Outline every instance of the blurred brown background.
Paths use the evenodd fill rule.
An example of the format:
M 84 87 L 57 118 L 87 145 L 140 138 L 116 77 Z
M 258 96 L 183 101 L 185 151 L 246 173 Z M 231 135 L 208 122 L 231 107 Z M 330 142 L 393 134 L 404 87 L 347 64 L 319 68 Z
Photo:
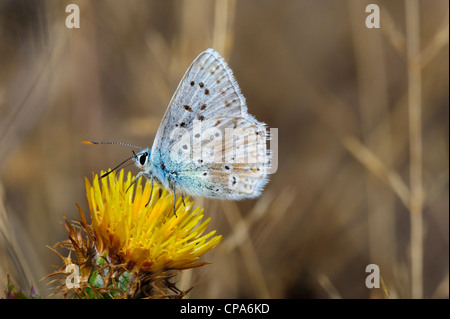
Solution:
M 224 56 L 235 74 L 248 103 L 249 112 L 279 131 L 278 169 L 259 200 L 236 202 L 196 200 L 212 219 L 209 229 L 217 229 L 225 240 L 202 259 L 213 264 L 184 272 L 178 278 L 182 289 L 196 285 L 189 298 L 385 298 L 381 289 L 367 289 L 365 266 L 376 263 L 392 298 L 449 298 L 449 45 L 449 3 L 444 0 L 415 1 L 305 0 L 188 1 L 50 0 L 34 1 L 0 0 L 0 292 L 4 290 L 7 272 L 25 292 L 33 284 L 44 297 L 52 291 L 46 281 L 39 281 L 61 261 L 46 247 L 66 238 L 61 222 L 77 215 L 76 202 L 87 211 L 83 178 L 114 166 L 131 154 L 129 148 L 120 146 L 85 146 L 81 140 L 120 141 L 149 147 L 170 99 L 189 64 L 202 51 L 211 46 Z M 377 3 L 381 10 L 381 29 L 367 29 L 365 6 L 370 3 Z M 81 12 L 81 29 L 66 29 L 66 6 L 71 3 L 78 4 Z M 137 172 L 132 166 L 125 169 Z

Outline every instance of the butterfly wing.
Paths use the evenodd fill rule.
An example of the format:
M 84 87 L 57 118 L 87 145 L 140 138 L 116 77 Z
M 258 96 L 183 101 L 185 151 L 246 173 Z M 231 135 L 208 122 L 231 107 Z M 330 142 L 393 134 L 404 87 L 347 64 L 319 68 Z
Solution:
M 178 171 L 178 187 L 182 193 L 198 196 L 225 199 L 237 200 L 247 198 L 254 198 L 259 196 L 268 180 L 267 172 L 270 158 L 266 147 L 266 125 L 250 117 L 223 117 L 221 118 L 213 118 L 205 123 L 201 128 L 201 133 L 194 135 L 192 141 L 193 148 L 191 152 L 187 151 L 181 160 L 190 163 Z M 184 143 L 181 143 L 172 151 L 182 153 Z M 194 125 L 194 134 L 197 129 Z
M 256 197 L 261 191 L 267 179 L 265 171 L 266 156 L 265 145 L 265 125 L 259 122 L 252 116 L 248 114 L 245 100 L 231 70 L 219 53 L 212 49 L 208 49 L 200 54 L 189 67 L 170 102 L 154 141 L 151 154 L 151 161 L 154 167 L 152 172 L 162 183 L 165 187 L 169 189 L 168 174 L 176 177 L 175 189 L 187 195 L 221 198 L 232 198 L 237 199 L 249 197 Z M 243 160 L 244 154 L 237 154 L 233 159 L 225 157 L 235 150 L 236 142 L 227 142 L 224 138 L 226 129 L 249 129 L 259 134 L 258 145 L 253 140 L 246 144 L 246 153 L 264 145 L 263 156 L 258 159 L 252 158 L 252 163 Z M 222 159 L 218 158 L 218 151 L 215 155 L 217 160 L 211 161 L 199 158 L 206 155 L 207 148 L 220 149 Z M 216 129 L 213 135 L 219 134 L 221 138 L 214 140 L 204 138 L 205 134 Z M 197 126 L 201 126 L 200 135 L 196 133 Z M 232 170 L 224 170 L 226 163 Z M 200 136 L 200 142 L 196 142 L 196 136 Z
M 190 129 L 194 119 L 202 120 L 213 117 L 230 116 L 239 116 L 242 112 L 247 113 L 247 109 L 244 96 L 241 93 L 238 85 L 233 75 L 231 70 L 219 53 L 212 49 L 208 49 L 200 54 L 192 63 L 181 80 L 170 102 L 156 135 L 152 149 L 152 154 L 161 155 L 166 149 L 170 142 L 170 134 L 173 129 L 180 128 Z

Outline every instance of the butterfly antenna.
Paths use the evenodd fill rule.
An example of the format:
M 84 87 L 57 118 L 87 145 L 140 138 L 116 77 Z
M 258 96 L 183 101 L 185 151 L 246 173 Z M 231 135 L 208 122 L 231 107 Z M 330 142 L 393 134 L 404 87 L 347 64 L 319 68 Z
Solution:
M 118 165 L 113 169 L 102 175 L 99 179 L 101 179 L 107 176 L 111 173 L 115 171 L 115 170 L 119 168 L 128 161 L 136 156 L 134 152 L 133 151 L 133 156 L 132 156 L 128 158 Z
M 84 141 L 81 143 L 88 145 L 93 145 L 108 144 L 112 144 L 128 146 L 142 150 L 142 148 L 128 143 L 120 142 L 100 142 L 88 141 Z

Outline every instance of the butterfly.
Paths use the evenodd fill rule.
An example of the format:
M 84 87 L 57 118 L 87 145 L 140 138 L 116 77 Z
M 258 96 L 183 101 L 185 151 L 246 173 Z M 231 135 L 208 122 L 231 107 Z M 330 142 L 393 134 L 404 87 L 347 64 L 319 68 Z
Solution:
M 189 67 L 179 84 L 170 102 L 154 139 L 152 148 L 141 148 L 130 144 L 117 142 L 83 142 L 87 144 L 120 144 L 135 147 L 141 150 L 101 177 L 106 176 L 129 160 L 133 160 L 135 164 L 140 170 L 130 186 L 143 175 L 151 181 L 151 193 L 155 181 L 174 194 L 174 213 L 176 194 L 181 194 L 184 204 L 184 196 L 203 197 L 219 199 L 236 200 L 259 197 L 268 179 L 268 167 L 270 160 L 270 153 L 265 145 L 267 140 L 266 125 L 248 113 L 246 102 L 232 71 L 219 53 L 210 48 L 199 54 Z

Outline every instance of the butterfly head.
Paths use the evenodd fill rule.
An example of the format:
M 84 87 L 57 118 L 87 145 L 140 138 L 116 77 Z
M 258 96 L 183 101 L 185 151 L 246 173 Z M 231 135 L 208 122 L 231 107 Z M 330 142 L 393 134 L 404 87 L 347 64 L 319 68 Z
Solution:
M 142 170 L 148 170 L 150 163 L 150 158 L 151 150 L 148 148 L 144 148 L 146 149 L 142 149 L 140 152 L 134 154 L 133 159 L 134 162 L 137 167 Z

